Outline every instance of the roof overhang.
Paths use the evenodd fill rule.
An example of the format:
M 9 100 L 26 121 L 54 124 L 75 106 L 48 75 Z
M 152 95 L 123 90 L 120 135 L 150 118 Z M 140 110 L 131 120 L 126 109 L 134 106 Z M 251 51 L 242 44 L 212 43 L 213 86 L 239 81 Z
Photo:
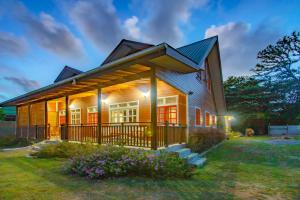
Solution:
M 197 64 L 180 53 L 168 45 L 164 43 L 159 45 L 148 48 L 121 58 L 89 71 L 41 88 L 1 103 L 0 106 L 18 106 L 62 97 L 97 88 L 109 86 L 141 78 L 150 76 L 150 68 L 157 65 L 161 67 L 170 69 L 178 72 L 185 73 L 192 72 L 197 70 Z

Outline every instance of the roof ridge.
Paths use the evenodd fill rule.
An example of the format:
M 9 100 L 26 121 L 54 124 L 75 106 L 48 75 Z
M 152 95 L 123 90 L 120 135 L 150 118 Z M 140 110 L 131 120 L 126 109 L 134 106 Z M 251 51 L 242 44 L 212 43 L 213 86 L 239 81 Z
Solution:
M 218 38 L 218 36 L 216 35 L 208 38 L 206 38 L 202 40 L 196 41 L 192 43 L 186 45 L 176 48 L 177 49 L 178 49 L 190 46 L 196 43 L 203 42 L 203 41 L 215 38 Z

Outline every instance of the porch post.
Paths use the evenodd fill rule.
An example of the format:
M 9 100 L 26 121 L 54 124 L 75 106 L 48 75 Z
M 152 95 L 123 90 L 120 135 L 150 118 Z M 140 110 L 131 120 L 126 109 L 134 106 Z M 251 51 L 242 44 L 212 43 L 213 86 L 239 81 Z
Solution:
M 27 135 L 27 139 L 29 139 L 30 130 L 31 126 L 30 128 L 31 124 L 31 112 L 30 114 L 31 110 L 31 104 L 28 104 L 28 126 Z
M 151 104 L 151 129 L 152 137 L 151 144 L 151 148 L 155 150 L 157 149 L 157 133 L 156 135 L 157 129 L 156 131 L 157 127 L 157 83 L 155 69 L 153 66 L 151 69 L 150 86 Z
M 98 143 L 101 144 L 102 140 L 102 115 L 101 117 L 102 113 L 101 111 L 102 109 L 102 97 L 101 90 L 100 86 L 97 90 L 97 110 L 98 108 L 97 112 L 98 112 L 97 116 L 98 128 Z
M 69 98 L 67 95 L 65 98 L 65 127 L 64 132 L 65 136 L 64 139 L 67 140 L 68 140 L 68 131 L 69 115 L 68 111 L 69 103 Z
M 48 137 L 48 133 L 49 135 L 48 130 L 48 112 L 47 101 L 45 101 L 44 106 L 44 124 L 45 128 L 44 133 L 44 139 L 50 139 L 50 137 Z
M 15 135 L 17 139 L 19 136 L 19 128 L 18 130 L 19 124 L 19 106 L 16 106 L 16 115 L 15 130 Z

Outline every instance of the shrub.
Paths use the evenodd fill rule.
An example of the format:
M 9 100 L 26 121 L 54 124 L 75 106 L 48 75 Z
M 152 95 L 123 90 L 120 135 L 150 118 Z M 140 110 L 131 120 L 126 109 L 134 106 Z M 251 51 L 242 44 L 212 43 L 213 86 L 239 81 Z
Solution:
M 249 137 L 254 136 L 254 130 L 251 128 L 246 128 L 245 133 L 245 135 Z
M 35 141 L 33 140 L 28 139 L 24 138 L 16 138 L 16 136 L 12 135 L 9 135 L 5 136 L 0 136 L 0 148 L 10 148 L 23 147 L 31 145 L 35 143 Z
M 75 174 L 93 179 L 97 179 L 111 177 L 116 177 L 128 175 L 135 175 L 158 178 L 175 177 L 179 178 L 191 176 L 191 168 L 186 161 L 178 157 L 177 155 L 161 151 L 158 155 L 151 151 L 147 151 L 139 149 L 128 149 L 123 147 L 107 146 L 98 149 L 95 153 L 88 155 L 75 156 L 64 166 L 64 170 L 68 173 Z
M 54 144 L 49 144 L 37 152 L 32 153 L 31 155 L 40 158 L 49 158 L 53 157 L 64 158 L 69 158 L 74 156 L 85 155 L 90 154 L 96 151 L 99 147 L 99 146 L 88 143 L 86 144 L 82 144 L 66 142 L 60 142 L 62 143 Z
M 195 135 L 190 136 L 188 146 L 190 148 L 195 152 L 201 153 L 202 152 L 217 144 L 226 138 L 226 137 L 225 133 L 219 130 L 215 130 L 211 132 L 210 132 L 194 134 Z

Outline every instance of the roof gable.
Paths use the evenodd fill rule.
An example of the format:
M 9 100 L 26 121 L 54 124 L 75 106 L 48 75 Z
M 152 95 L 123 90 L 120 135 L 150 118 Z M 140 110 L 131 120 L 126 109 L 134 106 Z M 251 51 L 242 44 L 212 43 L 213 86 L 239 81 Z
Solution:
M 82 71 L 76 69 L 68 66 L 65 66 L 58 76 L 55 80 L 54 83 L 58 82 L 65 79 L 75 76 L 82 73 Z
M 210 38 L 209 38 L 199 41 L 193 43 L 188 45 L 177 48 L 177 51 L 186 56 L 195 62 L 199 65 L 199 64 L 203 63 L 204 59 L 208 56 L 209 53 L 212 49 L 214 45 L 217 41 L 217 36 L 215 36 Z
M 144 49 L 154 46 L 155 45 L 138 42 L 132 41 L 123 39 L 109 55 L 104 61 L 101 65 L 103 65 L 118 59 L 126 56 L 137 52 Z

